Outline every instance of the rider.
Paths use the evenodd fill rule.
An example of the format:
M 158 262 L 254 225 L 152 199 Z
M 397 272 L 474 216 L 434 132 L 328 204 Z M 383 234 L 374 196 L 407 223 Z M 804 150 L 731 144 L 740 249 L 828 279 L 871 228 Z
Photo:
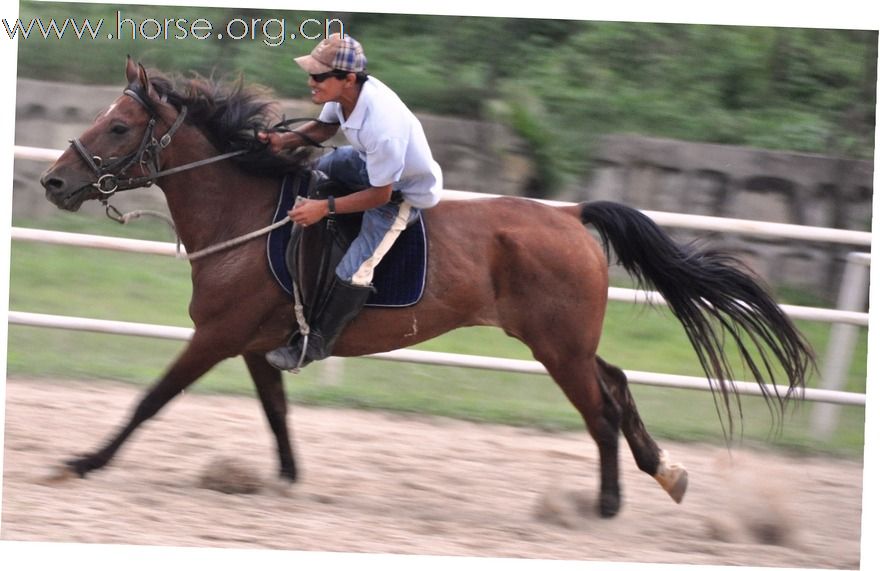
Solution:
M 439 202 L 442 185 L 442 170 L 433 158 L 421 123 L 389 87 L 366 73 L 367 60 L 362 47 L 354 38 L 336 33 L 320 42 L 308 55 L 294 59 L 308 74 L 312 102 L 323 105 L 319 118 L 301 127 L 298 132 L 263 132 L 258 135 L 275 152 L 298 147 L 312 140 L 323 143 L 341 129 L 350 145 L 341 147 L 322 157 L 315 167 L 331 178 L 357 191 L 335 199 L 301 201 L 287 213 L 295 223 L 308 226 L 332 214 L 364 212 L 361 231 L 337 266 L 328 302 L 311 328 L 304 363 L 328 357 L 342 329 L 357 315 L 372 291 L 373 271 L 403 229 L 417 220 L 421 210 L 435 206 Z M 282 370 L 296 369 L 302 353 L 303 337 L 297 336 L 293 344 L 277 348 L 266 355 L 268 362 Z

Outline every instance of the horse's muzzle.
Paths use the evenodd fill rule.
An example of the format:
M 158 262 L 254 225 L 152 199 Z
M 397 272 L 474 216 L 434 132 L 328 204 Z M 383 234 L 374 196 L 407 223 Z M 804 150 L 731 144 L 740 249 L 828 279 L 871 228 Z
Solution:
M 91 182 L 82 180 L 74 180 L 57 172 L 54 168 L 50 168 L 41 177 L 40 182 L 45 190 L 46 198 L 60 209 L 68 211 L 77 211 L 86 200 L 94 197 L 97 193 Z

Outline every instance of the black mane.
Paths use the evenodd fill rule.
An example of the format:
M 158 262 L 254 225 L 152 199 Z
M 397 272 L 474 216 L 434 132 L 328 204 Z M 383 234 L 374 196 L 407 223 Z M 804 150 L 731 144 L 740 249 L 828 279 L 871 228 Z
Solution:
M 185 105 L 187 109 L 187 121 L 199 127 L 221 153 L 241 149 L 252 151 L 234 159 L 246 170 L 260 174 L 272 175 L 281 174 L 302 168 L 307 164 L 311 154 L 308 148 L 301 148 L 292 153 L 284 153 L 282 157 L 268 151 L 265 144 L 256 139 L 256 132 L 269 129 L 280 120 L 279 105 L 267 88 L 245 85 L 242 76 L 231 82 L 217 81 L 199 76 L 188 78 L 166 76 L 153 69 L 150 73 L 150 81 L 157 93 L 178 109 Z

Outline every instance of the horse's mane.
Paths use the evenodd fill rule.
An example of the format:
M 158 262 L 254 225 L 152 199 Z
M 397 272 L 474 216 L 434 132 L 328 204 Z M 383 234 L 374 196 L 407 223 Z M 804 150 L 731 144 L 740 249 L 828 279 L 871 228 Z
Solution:
M 241 149 L 248 149 L 252 151 L 234 159 L 246 170 L 260 174 L 269 175 L 280 174 L 304 167 L 310 157 L 310 149 L 301 148 L 292 153 L 284 153 L 282 157 L 268 151 L 265 144 L 256 139 L 257 131 L 269 129 L 273 124 L 280 120 L 279 105 L 268 88 L 245 84 L 241 76 L 232 81 L 220 81 L 193 74 L 193 77 L 169 76 L 153 69 L 150 73 L 150 80 L 156 92 L 179 110 L 185 105 L 187 109 L 187 121 L 199 127 L 221 153 Z

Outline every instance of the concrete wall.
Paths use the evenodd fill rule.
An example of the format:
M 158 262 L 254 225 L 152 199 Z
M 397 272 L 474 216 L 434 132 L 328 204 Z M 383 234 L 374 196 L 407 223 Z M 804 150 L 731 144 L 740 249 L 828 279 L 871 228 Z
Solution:
M 592 178 L 569 198 L 576 200 L 612 200 L 644 209 L 867 231 L 871 230 L 873 167 L 871 162 L 808 154 L 777 152 L 760 149 L 623 135 L 614 135 L 603 138 Z M 841 275 L 843 259 L 852 248 L 827 244 L 718 234 L 707 239 L 712 243 L 735 252 L 754 270 L 772 284 L 805 288 L 831 301 L 835 298 Z M 676 236 L 687 239 L 697 235 L 677 230 Z

